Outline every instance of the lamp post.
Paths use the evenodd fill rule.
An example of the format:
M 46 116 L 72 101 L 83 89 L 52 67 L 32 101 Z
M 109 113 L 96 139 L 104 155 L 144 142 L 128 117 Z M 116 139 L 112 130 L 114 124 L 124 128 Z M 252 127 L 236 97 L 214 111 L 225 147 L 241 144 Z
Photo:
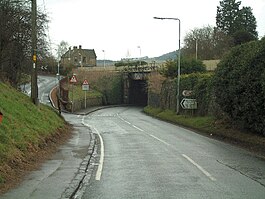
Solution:
M 197 61 L 198 55 L 198 41 L 196 37 L 195 42 L 195 55 Z
M 102 51 L 104 54 L 104 59 L 103 64 L 105 70 L 105 50 L 102 50 Z
M 140 51 L 139 64 L 141 68 L 141 47 L 139 45 L 138 47 Z
M 181 49 L 180 44 L 180 39 L 181 27 L 181 23 L 180 19 L 176 18 L 166 18 L 158 17 L 154 17 L 154 19 L 165 20 L 177 20 L 179 23 L 179 33 L 178 37 L 179 35 L 178 41 L 179 39 L 178 54 L 178 62 L 177 69 L 178 67 L 177 73 L 178 77 L 177 75 L 177 94 L 176 98 L 177 98 L 176 110 L 176 114 L 179 114 L 180 97 L 180 53 Z
M 57 100 L 59 114 L 61 114 L 60 99 L 60 92 L 61 94 L 60 89 L 60 63 L 58 60 L 58 66 L 57 64 L 58 70 L 57 68 L 58 72 L 57 70 L 58 84 Z

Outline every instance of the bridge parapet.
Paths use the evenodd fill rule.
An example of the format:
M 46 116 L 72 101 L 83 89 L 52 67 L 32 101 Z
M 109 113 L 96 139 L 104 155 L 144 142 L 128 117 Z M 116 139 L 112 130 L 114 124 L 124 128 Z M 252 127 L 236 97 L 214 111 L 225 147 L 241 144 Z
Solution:
M 160 67 L 156 65 L 144 65 L 142 66 L 128 66 L 123 68 L 123 71 L 126 72 L 149 72 L 158 70 Z

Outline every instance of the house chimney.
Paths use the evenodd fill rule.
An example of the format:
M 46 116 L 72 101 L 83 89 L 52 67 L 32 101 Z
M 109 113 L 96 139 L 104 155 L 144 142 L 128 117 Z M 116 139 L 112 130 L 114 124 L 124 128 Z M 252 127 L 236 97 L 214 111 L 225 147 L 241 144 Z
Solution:
M 77 46 L 74 46 L 73 49 L 77 49 Z
M 82 47 L 83 46 L 79 45 L 79 49 L 82 49 Z

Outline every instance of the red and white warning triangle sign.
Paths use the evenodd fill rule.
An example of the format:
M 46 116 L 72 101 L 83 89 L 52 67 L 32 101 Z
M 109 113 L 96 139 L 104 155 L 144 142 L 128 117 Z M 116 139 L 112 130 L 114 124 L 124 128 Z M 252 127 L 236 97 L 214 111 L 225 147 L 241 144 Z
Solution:
M 83 82 L 83 85 L 88 85 L 89 84 L 86 78 Z
M 77 79 L 75 75 L 73 75 L 70 80 L 70 83 L 77 83 Z

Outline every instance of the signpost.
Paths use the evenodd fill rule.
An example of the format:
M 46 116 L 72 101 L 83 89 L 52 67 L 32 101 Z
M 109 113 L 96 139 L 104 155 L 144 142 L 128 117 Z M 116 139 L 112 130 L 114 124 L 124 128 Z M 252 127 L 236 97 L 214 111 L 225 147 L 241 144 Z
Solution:
M 88 90 L 89 92 L 89 85 L 87 80 L 85 79 L 83 82 L 82 86 L 82 90 L 85 91 L 85 110 L 86 108 L 86 94 Z
M 192 96 L 193 92 L 194 91 L 188 90 L 184 90 L 183 89 L 182 94 L 184 97 L 188 97 Z
M 75 73 L 71 78 L 69 82 L 72 84 L 72 112 L 73 112 L 74 98 L 74 93 L 73 84 L 76 83 L 77 83 L 77 79 Z
M 182 99 L 182 100 L 180 104 L 183 109 L 191 109 L 189 110 L 197 109 L 197 103 L 196 99 L 191 99 L 186 98 Z

